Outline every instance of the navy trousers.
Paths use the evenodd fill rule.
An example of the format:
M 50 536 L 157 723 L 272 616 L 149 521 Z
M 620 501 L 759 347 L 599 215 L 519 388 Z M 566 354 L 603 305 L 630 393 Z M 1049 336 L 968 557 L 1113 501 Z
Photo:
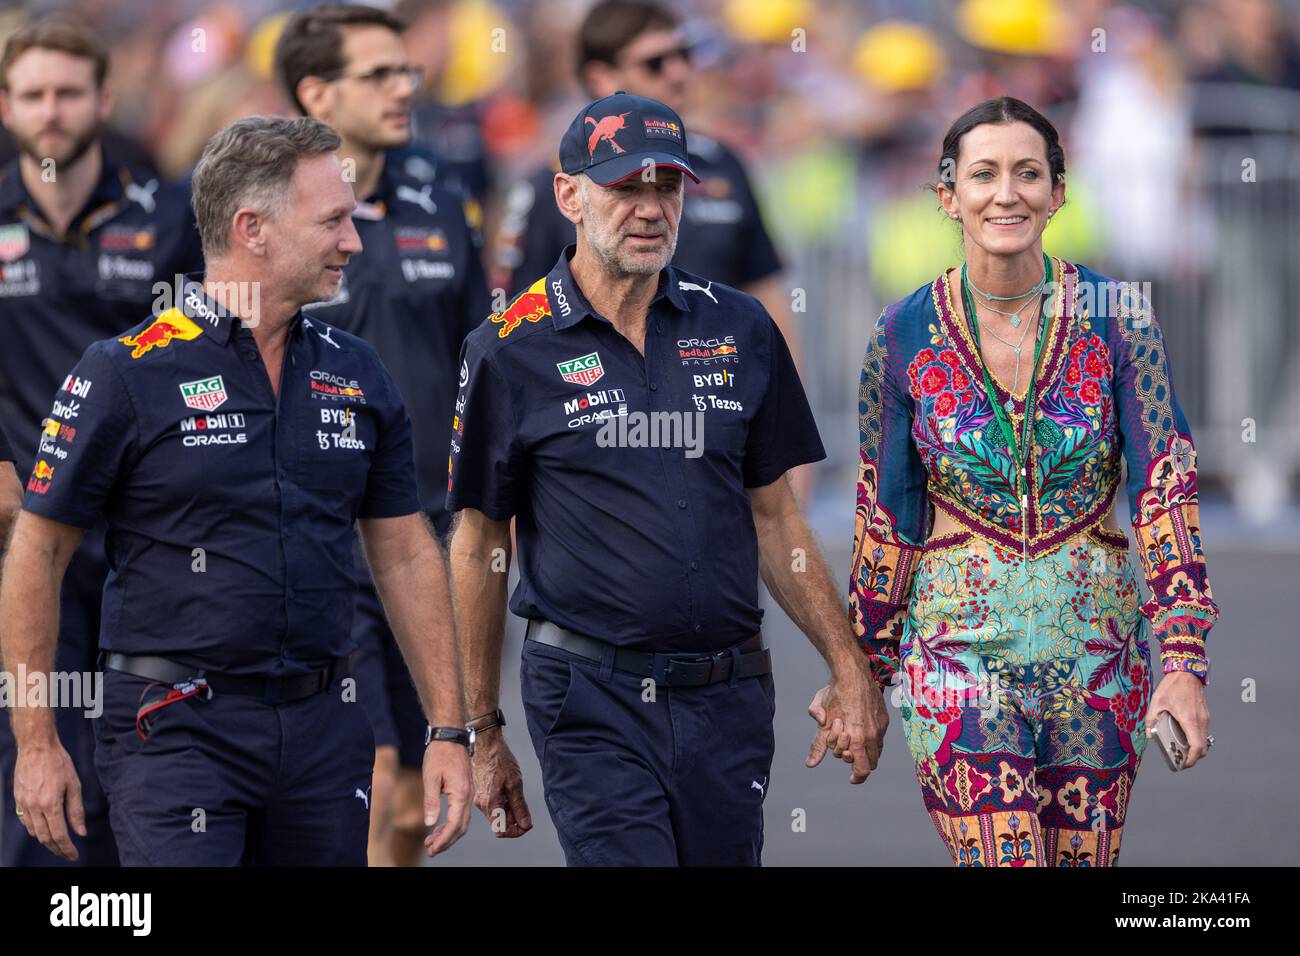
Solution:
M 637 676 L 613 670 L 609 654 L 601 664 L 534 641 L 525 641 L 521 666 L 521 684 L 527 724 L 542 770 L 546 802 L 569 866 L 760 866 L 763 840 L 763 807 L 774 751 L 774 685 L 770 674 L 700 687 L 649 687 Z
M 345 693 L 342 679 L 309 698 L 273 705 L 249 696 L 215 694 L 209 701 L 194 696 L 157 709 L 144 739 L 135 728 L 138 710 L 165 695 L 166 686 L 111 670 L 105 672 L 105 712 L 97 722 L 96 764 L 109 798 L 111 820 L 123 865 L 200 866 L 366 866 L 370 788 L 375 742 L 365 709 Z

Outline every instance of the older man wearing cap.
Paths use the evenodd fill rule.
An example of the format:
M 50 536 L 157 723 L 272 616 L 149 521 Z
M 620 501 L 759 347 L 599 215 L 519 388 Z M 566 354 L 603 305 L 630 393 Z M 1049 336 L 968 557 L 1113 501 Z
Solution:
M 874 768 L 887 719 L 879 692 L 868 677 L 831 577 L 788 486 L 787 471 L 825 455 L 784 338 L 758 301 L 729 287 L 671 267 L 686 176 L 694 177 L 681 118 L 659 101 L 617 93 L 584 107 L 562 139 L 553 195 L 577 237 L 551 270 L 465 340 L 451 445 L 448 509 L 459 513 L 451 546 L 453 584 L 471 715 L 481 743 L 474 763 L 476 802 L 502 836 L 519 836 L 531 827 L 517 765 L 504 739 L 498 700 L 511 518 L 516 520 L 520 578 L 510 609 L 529 620 L 520 676 L 527 723 L 542 769 L 547 804 L 570 865 L 757 865 L 761 857 L 764 804 L 773 754 L 774 691 L 769 652 L 762 647 L 758 575 L 831 666 L 828 718 L 808 760 L 812 767 L 829 747 L 851 764 L 858 783 Z

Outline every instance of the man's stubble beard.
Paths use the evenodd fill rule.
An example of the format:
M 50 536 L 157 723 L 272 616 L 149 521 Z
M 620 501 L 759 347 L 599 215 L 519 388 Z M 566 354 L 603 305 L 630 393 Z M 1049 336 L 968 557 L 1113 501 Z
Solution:
M 585 188 L 581 192 L 584 217 L 584 232 L 588 246 L 604 272 L 614 275 L 656 275 L 672 261 L 677 243 L 677 230 L 667 230 L 668 248 L 660 261 L 647 261 L 643 259 L 630 260 L 621 253 L 619 246 L 620 236 L 608 234 L 603 223 L 597 221 Z
M 54 159 L 56 174 L 59 167 L 71 167 L 86 155 L 92 146 L 96 145 L 103 129 L 103 124 L 93 123 L 82 135 L 73 138 L 67 155 L 62 158 L 41 153 L 36 147 L 34 138 L 21 137 L 14 133 L 15 143 L 19 150 L 40 165 L 47 159 Z

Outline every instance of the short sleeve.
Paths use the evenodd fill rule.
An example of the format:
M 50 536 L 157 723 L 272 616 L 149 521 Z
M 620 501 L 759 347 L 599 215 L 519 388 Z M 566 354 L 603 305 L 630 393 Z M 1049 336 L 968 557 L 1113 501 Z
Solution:
M 760 407 L 750 423 L 742 469 L 745 488 L 768 486 L 796 466 L 825 459 L 826 455 L 815 420 L 787 345 L 776 323 L 764 312 L 770 335 L 768 381 Z
M 56 392 L 49 417 L 43 422 L 33 469 L 26 485 L 23 509 L 68 525 L 88 529 L 97 522 L 138 444 L 138 424 L 131 397 L 121 374 L 108 355 L 109 342 L 97 342 L 90 347 Z
M 911 436 L 912 406 L 895 375 L 895 363 L 890 361 L 886 312 L 877 323 L 866 352 L 859 387 L 860 460 L 856 496 L 853 550 L 849 592 L 849 613 L 853 628 L 878 683 L 891 684 L 900 666 L 899 646 L 916 570 L 928 531 L 929 511 L 926 471 Z
M 1205 640 L 1219 613 L 1213 600 L 1200 536 L 1196 454 L 1190 429 L 1175 393 L 1161 329 L 1148 302 L 1122 298 L 1115 316 L 1114 392 L 1123 453 L 1127 467 L 1126 490 L 1140 559 L 1151 596 L 1142 608 L 1160 645 L 1163 672 L 1189 671 L 1205 682 L 1208 672 Z
M 447 508 L 450 513 L 472 507 L 494 520 L 506 520 L 517 512 L 523 471 L 523 458 L 510 389 L 491 357 L 470 337 L 462 347 L 459 390 L 453 415 L 449 460 Z
M 415 513 L 421 510 L 416 481 L 411 421 L 396 386 L 388 372 L 383 369 L 384 401 L 380 416 L 378 444 L 367 476 L 365 493 L 358 512 L 360 518 L 378 518 L 397 517 Z

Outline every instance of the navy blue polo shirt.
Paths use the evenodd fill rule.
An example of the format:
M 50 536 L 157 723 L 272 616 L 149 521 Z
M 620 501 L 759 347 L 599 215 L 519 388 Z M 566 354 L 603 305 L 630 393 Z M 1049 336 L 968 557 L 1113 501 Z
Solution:
M 734 287 L 743 287 L 778 273 L 782 263 L 762 219 L 760 209 L 744 167 L 734 153 L 716 140 L 692 132 L 689 145 L 689 161 L 701 179 L 699 184 L 685 176 L 685 197 L 673 265 Z M 563 249 L 575 241 L 575 228 L 556 207 L 553 189 L 555 167 L 546 167 L 509 190 L 494 250 L 494 267 L 510 274 L 510 288 L 517 292 L 548 268 Z
M 277 400 L 251 332 L 200 294 L 112 339 L 95 342 L 65 379 L 54 400 L 23 506 L 27 511 L 86 529 L 102 514 L 107 523 L 110 573 L 105 586 L 100 646 L 107 651 L 160 655 L 209 670 L 275 676 L 308 672 L 350 652 L 354 595 L 352 557 L 355 519 L 408 515 L 420 510 L 413 475 L 410 425 L 396 388 L 373 348 L 361 339 L 299 314 L 291 324 Z
M 91 343 L 124 332 L 150 311 L 159 295 L 154 283 L 172 283 L 175 274 L 203 269 L 201 248 L 186 193 L 123 166 L 107 163 L 92 195 L 64 235 L 55 234 L 29 195 L 15 159 L 0 172 L 0 419 L 6 421 L 22 473 L 30 469 L 51 395 Z
M 464 345 L 449 461 L 448 508 L 475 508 L 496 521 L 515 517 L 521 579 L 510 605 L 518 616 L 545 619 L 589 637 L 646 650 L 713 650 L 753 636 L 761 625 L 756 538 L 748 489 L 771 484 L 792 468 L 826 456 L 787 345 L 766 310 L 751 296 L 672 267 L 663 271 L 647 320 L 644 356 L 588 303 L 569 271 L 570 246 L 548 275 L 471 333 Z
M 338 295 L 328 302 L 309 305 L 303 311 L 365 339 L 375 347 L 407 404 L 413 427 L 417 479 L 420 497 L 440 533 L 445 532 L 450 519 L 444 508 L 446 432 L 456 392 L 460 349 L 464 336 L 490 312 L 490 300 L 476 239 L 465 218 L 461 197 L 436 185 L 421 183 L 402 174 L 388 159 L 375 194 L 357 206 L 354 219 L 364 250 L 349 261 Z

